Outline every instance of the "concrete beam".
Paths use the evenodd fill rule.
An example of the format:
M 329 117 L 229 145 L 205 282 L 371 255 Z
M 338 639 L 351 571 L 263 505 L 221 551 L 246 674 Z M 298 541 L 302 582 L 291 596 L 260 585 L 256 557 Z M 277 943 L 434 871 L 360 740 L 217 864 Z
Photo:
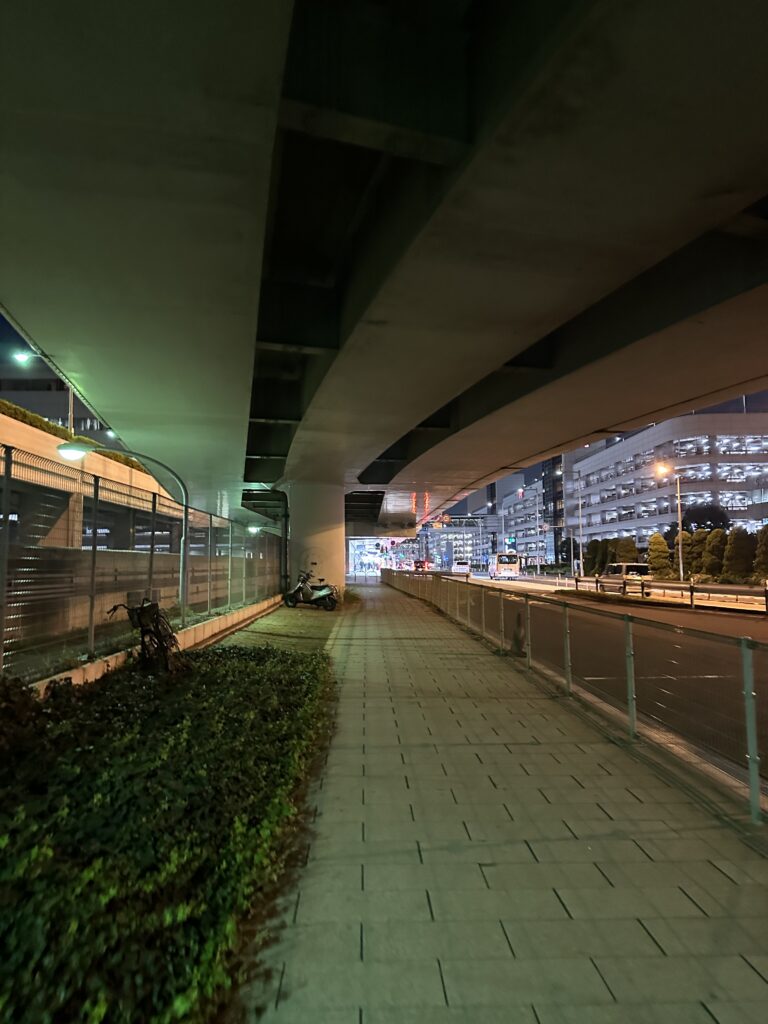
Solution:
M 375 150 L 400 158 L 444 166 L 455 164 L 464 156 L 468 148 L 466 142 L 458 139 L 432 135 L 415 129 L 315 106 L 309 103 L 284 99 L 280 105 L 279 122 L 281 128 L 324 139 Z

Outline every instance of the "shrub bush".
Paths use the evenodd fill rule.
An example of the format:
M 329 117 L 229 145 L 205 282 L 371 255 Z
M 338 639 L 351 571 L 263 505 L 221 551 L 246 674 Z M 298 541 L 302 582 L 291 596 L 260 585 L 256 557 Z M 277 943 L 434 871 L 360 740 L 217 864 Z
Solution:
M 743 582 L 752 576 L 756 552 L 757 540 L 755 535 L 740 527 L 736 527 L 729 533 L 723 559 L 723 575 L 736 582 Z M 721 578 L 721 583 L 726 581 Z
M 671 566 L 670 551 L 662 535 L 657 532 L 649 538 L 648 557 L 649 570 L 654 579 L 667 579 L 672 577 Z
M 82 441 L 92 444 L 94 440 L 73 433 L 67 429 L 52 423 L 41 416 L 5 400 L 0 400 L 0 414 L 4 415 L 67 441 Z M 117 451 L 101 451 L 99 455 L 143 472 L 148 472 L 138 461 Z
M 4 835 L 0 836 L 0 1019 L 50 1024 L 194 1021 L 228 981 L 238 924 L 260 886 L 272 881 L 279 871 L 279 838 L 294 813 L 292 797 L 325 728 L 332 692 L 326 655 L 231 646 L 191 653 L 184 673 L 159 679 L 124 668 L 85 688 L 59 683 L 39 702 L 17 682 L 0 680 L 0 781 Z

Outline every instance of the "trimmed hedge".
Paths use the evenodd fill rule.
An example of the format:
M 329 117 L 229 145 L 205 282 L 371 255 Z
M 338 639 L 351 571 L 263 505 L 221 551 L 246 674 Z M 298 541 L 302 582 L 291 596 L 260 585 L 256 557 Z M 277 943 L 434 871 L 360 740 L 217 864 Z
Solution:
M 92 439 L 76 434 L 47 420 L 43 417 L 6 400 L 0 400 L 0 414 L 4 415 L 67 441 L 82 441 L 92 444 Z M 144 472 L 148 472 L 138 461 L 117 451 L 99 451 L 100 455 L 129 467 Z
M 193 652 L 183 673 L 158 679 L 128 667 L 84 688 L 57 683 L 40 702 L 16 681 L 0 680 L 0 1019 L 45 1024 L 195 1021 L 228 984 L 238 927 L 259 888 L 275 880 L 280 871 L 281 837 L 295 812 L 292 797 L 327 726 L 332 686 L 328 659 L 324 654 L 229 646 Z

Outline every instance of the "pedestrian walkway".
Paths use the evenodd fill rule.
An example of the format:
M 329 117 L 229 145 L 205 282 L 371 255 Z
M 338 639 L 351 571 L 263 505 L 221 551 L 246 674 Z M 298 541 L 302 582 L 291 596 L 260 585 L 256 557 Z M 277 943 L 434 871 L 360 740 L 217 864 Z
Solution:
M 263 1021 L 285 1024 L 641 1024 L 762 1024 L 768 1017 L 768 863 L 729 829 L 568 708 L 567 700 L 548 695 L 515 666 L 417 600 L 379 585 L 360 588 L 362 603 L 339 619 L 328 645 L 341 684 L 337 731 L 313 800 L 317 807 L 315 832 L 297 888 L 286 898 L 284 931 L 266 955 L 276 970 L 269 986 L 240 993 L 253 1021 L 257 1004 L 266 1003 Z

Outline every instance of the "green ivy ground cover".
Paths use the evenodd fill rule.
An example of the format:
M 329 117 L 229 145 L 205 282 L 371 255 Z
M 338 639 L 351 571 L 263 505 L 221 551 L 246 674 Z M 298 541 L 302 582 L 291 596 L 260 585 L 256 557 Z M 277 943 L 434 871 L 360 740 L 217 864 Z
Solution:
M 88 687 L 55 686 L 41 702 L 13 680 L 0 683 L 0 1020 L 41 1024 L 78 1024 L 194 1021 L 229 982 L 228 970 L 240 920 L 248 913 L 260 888 L 273 881 L 279 869 L 280 837 L 294 813 L 293 796 L 322 737 L 326 735 L 332 688 L 328 658 L 323 654 L 228 646 L 192 653 L 184 673 L 156 679 L 128 667 Z

